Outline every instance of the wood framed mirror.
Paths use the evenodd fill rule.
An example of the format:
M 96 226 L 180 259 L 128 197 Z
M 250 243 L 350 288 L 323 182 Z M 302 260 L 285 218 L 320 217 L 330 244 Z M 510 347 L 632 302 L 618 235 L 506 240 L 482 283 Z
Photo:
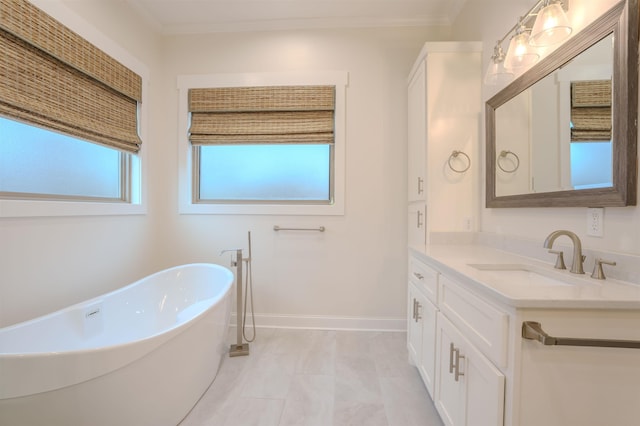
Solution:
M 638 0 L 625 0 L 617 4 L 486 102 L 486 208 L 537 207 L 599 207 L 636 205 L 637 189 L 638 52 Z M 611 95 L 609 105 L 603 105 L 601 92 L 598 101 L 591 99 L 583 103 L 590 108 L 600 103 L 597 107 L 609 108 L 609 133 L 598 130 L 590 140 L 580 140 L 579 117 L 584 111 L 572 110 L 572 106 L 581 103 L 572 98 L 572 87 L 579 87 L 584 80 L 596 84 L 585 89 L 573 89 L 591 94 L 609 88 Z M 599 121 L 602 125 L 589 127 L 607 127 L 602 117 L 589 118 L 587 122 Z

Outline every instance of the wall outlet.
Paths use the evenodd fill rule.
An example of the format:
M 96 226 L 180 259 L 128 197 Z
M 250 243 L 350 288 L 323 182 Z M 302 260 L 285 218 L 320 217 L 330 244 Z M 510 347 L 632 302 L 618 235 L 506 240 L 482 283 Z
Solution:
M 604 236 L 604 208 L 588 208 L 587 221 L 587 235 L 591 236 L 602 237 Z

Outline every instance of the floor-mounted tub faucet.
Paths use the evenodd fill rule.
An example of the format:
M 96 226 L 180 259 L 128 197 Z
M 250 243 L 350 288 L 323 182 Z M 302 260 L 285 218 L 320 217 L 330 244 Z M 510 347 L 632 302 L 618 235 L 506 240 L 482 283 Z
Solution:
M 552 248 L 554 242 L 559 236 L 564 235 L 568 236 L 572 240 L 573 246 L 573 263 L 570 272 L 577 274 L 584 274 L 583 263 L 585 259 L 585 256 L 583 256 L 581 242 L 578 236 L 574 233 L 570 231 L 566 230 L 557 230 L 548 235 L 544 242 L 544 247 L 550 249 Z

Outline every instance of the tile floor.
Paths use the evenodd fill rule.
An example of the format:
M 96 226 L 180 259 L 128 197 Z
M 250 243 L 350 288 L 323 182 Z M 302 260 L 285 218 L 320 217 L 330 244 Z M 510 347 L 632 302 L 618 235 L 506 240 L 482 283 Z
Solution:
M 251 355 L 243 357 L 224 357 L 217 377 L 207 392 L 179 426 L 368 426 L 436 426 L 442 423 L 415 368 L 407 363 L 406 334 L 401 332 L 374 332 L 271 329 L 258 329 L 257 339 L 250 347 Z M 230 342 L 235 341 L 235 327 L 230 332 Z

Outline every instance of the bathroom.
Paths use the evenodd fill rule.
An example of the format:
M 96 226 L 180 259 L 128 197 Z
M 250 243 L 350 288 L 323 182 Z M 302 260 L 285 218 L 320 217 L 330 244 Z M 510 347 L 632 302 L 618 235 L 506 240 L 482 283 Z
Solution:
M 257 320 L 261 326 L 356 328 L 378 330 L 401 330 L 406 327 L 407 255 L 406 177 L 407 165 L 407 76 L 425 41 L 482 41 L 484 70 L 496 41 L 533 2 L 528 0 L 467 0 L 451 22 L 398 26 L 199 33 L 188 29 L 176 34 L 166 33 L 127 1 L 34 1 L 65 24 L 74 25 L 96 44 L 141 64 L 147 76 L 142 120 L 143 150 L 143 212 L 124 215 L 28 212 L 17 218 L 7 204 L 0 202 L 0 326 L 6 326 L 35 317 L 115 289 L 166 267 L 195 262 L 229 263 L 229 258 L 219 254 L 224 248 L 246 247 L 246 231 L 252 231 L 254 284 Z M 179 211 L 179 116 L 177 78 L 182 75 L 317 71 L 336 70 L 348 72 L 343 188 L 344 210 L 343 214 L 319 215 L 184 214 Z M 479 167 L 485 162 L 475 157 L 473 170 L 479 190 L 473 195 L 474 214 L 469 223 L 458 221 L 439 231 L 454 232 L 474 231 L 526 240 L 541 246 L 545 236 L 555 229 L 569 229 L 579 234 L 585 248 L 634 256 L 640 255 L 640 210 L 636 207 L 605 208 L 603 237 L 586 237 L 587 208 L 543 208 L 485 209 L 480 182 L 485 181 Z M 276 233 L 273 226 L 326 227 L 325 233 Z M 488 100 L 499 88 L 483 86 L 481 102 Z M 592 7 L 588 1 L 571 1 L 576 11 Z

